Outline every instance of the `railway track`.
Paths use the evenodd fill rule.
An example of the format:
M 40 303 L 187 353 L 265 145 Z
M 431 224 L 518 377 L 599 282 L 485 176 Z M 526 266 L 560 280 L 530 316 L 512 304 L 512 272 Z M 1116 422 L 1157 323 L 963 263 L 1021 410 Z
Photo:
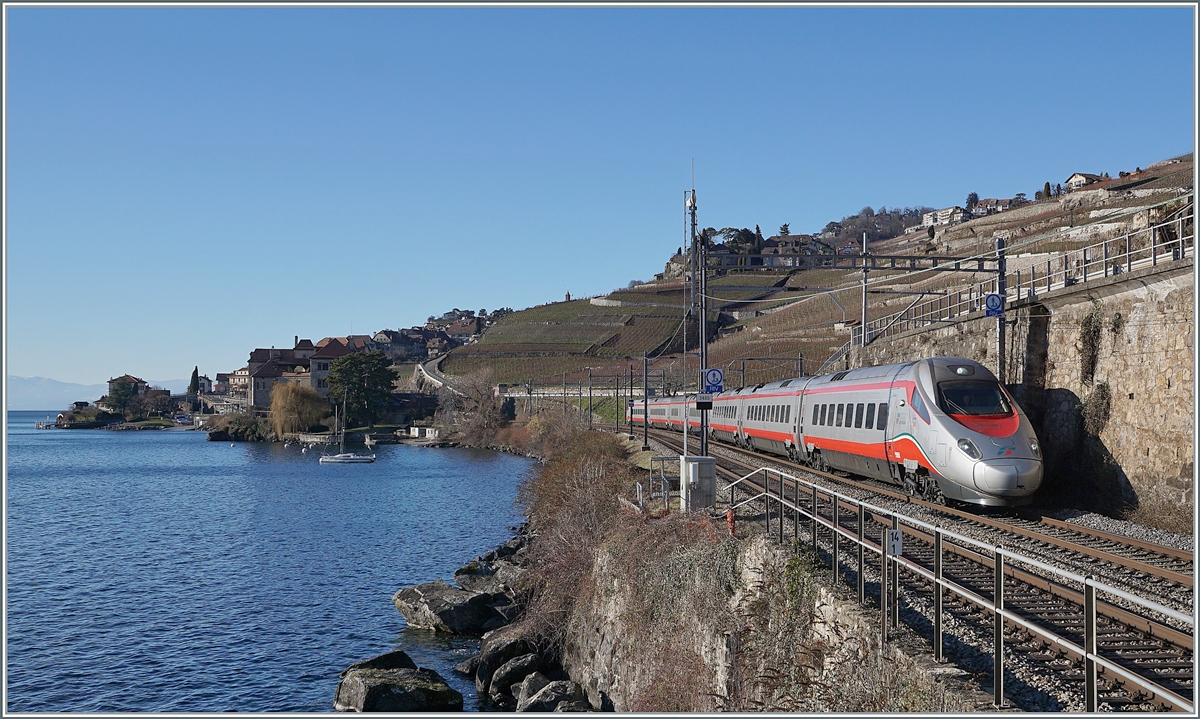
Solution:
M 766 521 L 768 531 L 786 542 L 788 525 L 793 539 L 811 540 L 828 565 L 838 553 L 838 572 L 858 586 L 860 600 L 881 594 L 879 564 L 837 551 L 832 525 L 846 538 L 858 533 L 868 545 L 882 552 L 885 533 L 894 523 L 868 512 L 859 531 L 858 513 L 834 504 L 831 494 L 801 492 L 800 485 L 779 473 L 766 482 L 745 476 L 763 467 L 793 475 L 803 474 L 840 493 L 859 492 L 860 498 L 885 496 L 903 515 L 923 514 L 923 521 L 958 533 L 978 535 L 987 545 L 1017 548 L 1032 561 L 1000 561 L 1000 585 L 996 584 L 999 553 L 951 545 L 941 553 L 943 576 L 966 589 L 970 600 L 950 591 L 944 602 L 934 596 L 934 583 L 919 572 L 892 572 L 890 596 L 904 596 L 906 624 L 929 637 L 937 657 L 943 644 L 933 636 L 945 617 L 956 629 L 955 647 L 972 634 L 985 646 L 989 636 L 1002 638 L 1002 654 L 1055 678 L 1050 682 L 1077 686 L 1076 697 L 1086 690 L 1086 662 L 1077 650 L 1006 620 L 997 636 L 993 612 L 982 608 L 995 603 L 997 586 L 1003 586 L 1001 605 L 1015 617 L 1079 647 L 1087 647 L 1086 586 L 1063 581 L 1048 564 L 1148 599 L 1186 616 L 1192 615 L 1193 564 L 1191 553 L 1071 524 L 1029 512 L 1002 517 L 983 516 L 918 500 L 885 485 L 802 468 L 766 455 L 710 441 L 720 475 L 729 482 L 737 481 L 747 497 L 770 491 L 821 517 L 817 523 L 771 499 L 757 516 Z M 1138 603 L 1111 598 L 1096 602 L 1096 651 L 1116 667 L 1099 669 L 1096 695 L 1101 705 L 1114 710 L 1180 709 L 1194 702 L 1193 629 L 1172 616 L 1145 611 Z M 903 560 L 933 577 L 939 540 L 926 531 L 905 526 Z M 680 433 L 651 429 L 654 439 L 675 451 L 683 450 Z M 1167 691 L 1153 692 L 1136 685 L 1121 673 L 1136 675 Z M 890 610 L 895 623 L 901 614 L 898 604 Z M 970 662 L 971 650 L 960 652 Z

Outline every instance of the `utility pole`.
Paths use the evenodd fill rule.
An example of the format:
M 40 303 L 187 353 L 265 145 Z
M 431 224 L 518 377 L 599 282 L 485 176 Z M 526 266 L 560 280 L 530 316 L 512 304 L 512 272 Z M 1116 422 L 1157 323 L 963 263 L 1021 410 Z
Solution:
M 628 398 L 628 403 L 631 409 L 634 403 L 633 376 L 633 366 L 631 363 L 629 366 L 626 386 L 629 397 Z M 628 427 L 630 439 L 634 439 L 635 428 L 633 424 L 632 412 Z
M 708 366 L 707 357 L 707 280 L 705 243 L 697 231 L 697 206 L 696 193 L 693 187 L 686 203 L 690 216 L 691 235 L 696 261 L 694 279 L 698 279 L 698 283 L 694 283 L 699 299 L 700 323 L 700 372 L 702 376 Z M 707 456 L 707 442 L 708 410 L 700 410 L 700 456 Z M 701 379 L 697 390 L 703 389 L 703 377 Z
M 562 381 L 562 394 L 561 392 L 562 410 L 563 417 L 565 420 L 567 414 L 566 409 L 566 374 L 564 371 Z
M 1006 269 L 1005 240 L 997 237 L 996 241 L 997 263 L 997 291 L 1001 299 L 1001 311 L 997 319 L 997 378 L 1002 385 L 1005 381 L 1005 321 L 1003 311 L 1006 300 Z
M 797 377 L 804 377 L 804 357 L 803 352 L 799 352 L 797 360 Z
M 620 428 L 622 419 L 620 411 L 624 408 L 621 401 L 620 382 L 620 373 L 618 372 L 614 377 L 614 408 L 616 431 L 620 435 Z
M 746 386 L 745 375 L 745 362 L 744 358 L 741 362 L 741 382 L 740 387 L 744 388 Z
M 593 397 L 592 384 L 593 379 L 592 374 L 593 370 L 589 367 L 588 400 L 588 424 L 589 430 L 592 426 Z
M 867 242 L 867 232 L 864 231 L 862 242 L 862 305 L 860 326 L 861 340 L 861 346 L 865 348 L 867 341 L 866 327 L 867 307 L 867 288 L 868 276 L 867 257 L 868 253 Z M 865 362 L 865 357 L 860 360 L 860 365 Z
M 648 437 L 648 353 L 644 352 L 643 358 L 644 362 L 643 375 L 643 443 L 642 450 L 649 450 Z

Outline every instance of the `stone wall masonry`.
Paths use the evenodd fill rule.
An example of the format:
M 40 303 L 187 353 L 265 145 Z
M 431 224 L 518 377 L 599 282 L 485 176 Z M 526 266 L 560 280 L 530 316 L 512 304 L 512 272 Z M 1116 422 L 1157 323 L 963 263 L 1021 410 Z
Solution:
M 1193 499 L 1194 396 L 1193 392 L 1194 270 L 1191 258 L 1187 258 L 1143 270 L 1073 286 L 1013 303 L 1006 310 L 1005 368 L 1000 375 L 1035 427 L 1044 447 L 1047 472 L 1042 491 L 1061 501 L 1100 511 L 1116 511 L 1134 506 L 1190 509 Z M 848 355 L 849 367 L 901 362 L 942 355 L 961 356 L 979 361 L 996 372 L 997 320 L 977 313 L 952 324 L 881 339 Z M 1105 411 L 1105 386 L 1109 400 Z

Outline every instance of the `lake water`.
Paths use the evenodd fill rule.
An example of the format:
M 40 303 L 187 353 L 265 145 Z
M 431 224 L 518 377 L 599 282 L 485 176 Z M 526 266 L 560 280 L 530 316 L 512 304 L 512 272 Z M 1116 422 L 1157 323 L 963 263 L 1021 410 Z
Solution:
M 381 446 L 374 465 L 318 465 L 316 454 L 274 444 L 207 442 L 204 433 L 192 431 L 35 430 L 45 412 L 8 412 L 7 508 L 7 712 L 101 712 L 330 711 L 339 673 L 350 663 L 400 647 L 419 664 L 436 670 L 464 695 L 467 710 L 477 708 L 473 683 L 449 669 L 478 649 L 478 640 L 448 639 L 407 627 L 389 597 L 400 587 L 452 576 L 455 569 L 509 538 L 522 515 L 513 504 L 517 485 L 533 462 L 488 451 Z

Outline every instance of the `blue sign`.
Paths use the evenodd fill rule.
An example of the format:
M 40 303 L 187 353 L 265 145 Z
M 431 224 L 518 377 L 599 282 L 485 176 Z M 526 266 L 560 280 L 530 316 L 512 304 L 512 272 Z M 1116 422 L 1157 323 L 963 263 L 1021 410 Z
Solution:
M 985 316 L 990 317 L 997 317 L 1003 315 L 1003 297 L 999 294 L 992 294 L 986 295 L 985 302 Z
M 712 368 L 704 371 L 705 393 L 719 393 L 723 391 L 723 373 L 721 369 Z

